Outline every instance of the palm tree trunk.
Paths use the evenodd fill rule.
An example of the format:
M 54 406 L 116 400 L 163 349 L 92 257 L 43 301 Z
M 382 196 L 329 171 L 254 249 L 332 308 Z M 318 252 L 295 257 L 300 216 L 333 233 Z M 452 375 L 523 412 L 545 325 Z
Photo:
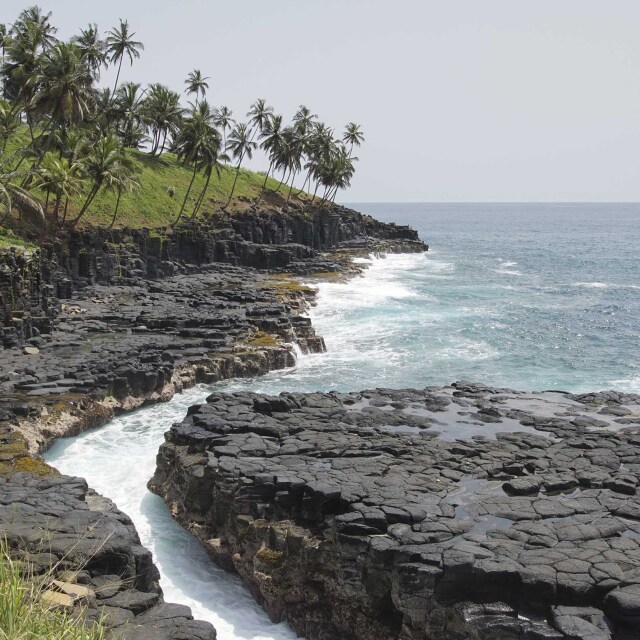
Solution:
M 59 212 L 62 195 L 61 191 L 56 197 L 55 203 L 54 205 L 53 220 L 57 226 L 58 222 L 59 224 Z M 53 227 L 53 224 L 50 226 Z
M 319 188 L 320 183 L 318 182 L 317 181 L 316 185 L 311 202 L 312 203 L 315 201 L 316 195 Z
M 212 170 L 209 168 L 207 173 L 207 177 L 205 183 L 195 207 L 191 217 L 191 219 L 195 219 L 199 211 L 205 196 L 207 190 L 209 185 Z
M 275 193 L 278 193 L 280 189 L 286 181 L 288 184 L 288 178 L 290 174 L 290 170 L 286 169 L 284 171 L 283 178 L 280 183 L 278 187 L 275 191 Z M 286 172 L 289 171 L 289 173 Z
M 273 161 L 271 161 L 263 183 L 261 191 L 257 200 L 256 201 L 255 206 L 257 206 L 261 200 L 264 194 L 266 187 L 267 182 L 273 165 Z
M 236 173 L 232 187 L 232 189 L 227 202 L 223 208 L 227 208 L 231 202 L 239 175 L 239 173 L 243 157 L 243 155 L 241 155 L 236 169 Z
M 64 227 L 64 226 L 66 222 L 68 207 L 69 199 L 70 198 L 66 197 L 64 210 L 63 213 L 63 218 L 60 227 Z
M 122 189 L 118 189 L 117 199 L 116 204 L 111 222 L 108 228 L 108 231 L 112 229 L 116 220 L 122 193 Z
M 307 184 L 310 180 L 311 174 L 312 169 L 309 169 L 309 170 L 306 177 L 304 182 L 300 191 L 303 192 Z
M 163 152 L 165 148 L 166 139 L 167 139 L 168 132 L 165 130 L 161 147 L 159 152 L 160 156 Z
M 294 170 L 292 173 L 292 178 L 291 183 L 288 194 L 287 200 L 286 202 L 288 203 L 290 199 L 294 183 L 295 179 L 296 173 Z
M 109 105 L 110 106 L 114 99 L 116 94 L 116 91 L 119 79 L 122 64 L 123 56 L 120 56 L 119 64 L 116 78 L 113 91 Z
M 177 218 L 175 221 L 173 226 L 177 225 L 183 213 L 195 179 L 197 170 L 197 164 L 194 163 L 194 168 L 191 180 L 184 199 L 180 210 Z
M 83 216 L 97 194 L 102 184 L 98 183 L 93 186 L 78 215 L 71 223 L 71 228 L 74 229 L 78 222 Z

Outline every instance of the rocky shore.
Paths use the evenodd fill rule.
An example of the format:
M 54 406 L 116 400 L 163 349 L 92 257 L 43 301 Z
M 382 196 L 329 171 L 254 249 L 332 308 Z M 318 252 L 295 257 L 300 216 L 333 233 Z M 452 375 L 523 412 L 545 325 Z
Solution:
M 193 621 L 187 608 L 163 604 L 150 554 L 141 548 L 132 523 L 110 503 L 87 488 L 84 481 L 59 475 L 39 457 L 55 439 L 102 425 L 119 413 L 165 399 L 193 384 L 264 373 L 295 364 L 295 352 L 323 352 L 324 344 L 302 312 L 313 302 L 314 290 L 295 279 L 334 278 L 358 272 L 349 258 L 360 253 L 427 250 L 412 229 L 381 223 L 340 206 L 330 210 L 291 213 L 265 212 L 212 219 L 208 224 L 153 232 L 146 230 L 76 232 L 35 250 L 11 250 L 0 253 L 0 511 L 0 529 L 16 556 L 30 558 L 39 571 L 49 561 L 64 572 L 52 589 L 62 606 L 86 606 L 89 617 L 108 612 L 107 622 L 119 638 L 214 638 L 212 627 Z M 100 589 L 117 580 L 118 589 Z M 43 531 L 50 547 L 42 551 Z
M 42 598 L 55 606 L 71 609 L 80 607 L 88 623 L 100 620 L 111 633 L 110 637 L 134 640 L 171 640 L 179 638 L 198 640 L 215 640 L 216 634 L 212 624 L 193 620 L 189 607 L 165 603 L 158 583 L 159 575 L 149 551 L 142 547 L 132 521 L 109 500 L 88 489 L 84 479 L 55 475 L 42 478 L 26 473 L 18 473 L 7 479 L 0 478 L 0 527 L 6 542 L 18 558 L 30 564 L 35 573 L 51 574 Z
M 193 406 L 184 421 L 171 427 L 158 455 L 157 472 L 148 486 L 166 500 L 176 518 L 199 537 L 219 564 L 240 574 L 273 620 L 286 620 L 306 639 L 547 639 L 632 640 L 640 631 L 640 498 L 637 489 L 640 466 L 640 397 L 612 392 L 578 395 L 557 392 L 525 393 L 459 382 L 449 387 L 414 390 L 378 389 L 359 393 L 285 394 L 275 397 L 248 393 L 212 394 L 205 404 Z

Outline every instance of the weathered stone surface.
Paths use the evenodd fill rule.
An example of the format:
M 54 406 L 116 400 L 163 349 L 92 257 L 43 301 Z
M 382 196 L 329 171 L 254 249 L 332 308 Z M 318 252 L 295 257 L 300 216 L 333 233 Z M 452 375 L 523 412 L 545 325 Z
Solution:
M 37 478 L 31 474 L 16 474 L 9 479 L 0 478 L 0 535 L 8 544 L 11 554 L 29 562 L 36 572 L 52 572 L 61 579 L 52 581 L 50 589 L 43 594 L 43 599 L 52 606 L 81 607 L 90 622 L 106 615 L 106 626 L 118 631 L 116 637 L 128 640 L 147 638 L 215 640 L 215 631 L 209 623 L 194 621 L 188 607 L 164 604 L 158 581 L 159 575 L 149 552 L 142 547 L 131 520 L 108 500 L 88 490 L 85 480 L 65 476 Z M 87 583 L 83 585 L 67 582 L 69 578 Z
M 57 438 L 101 425 L 117 413 L 162 400 L 192 384 L 263 373 L 294 364 L 294 345 L 304 352 L 323 352 L 325 344 L 302 313 L 313 302 L 314 290 L 284 277 L 288 274 L 300 275 L 357 273 L 359 268 L 349 264 L 349 256 L 359 253 L 427 250 L 412 229 L 381 223 L 359 213 L 337 206 L 322 210 L 262 211 L 231 216 L 215 215 L 205 224 L 188 223 L 174 230 L 97 230 L 68 232 L 36 250 L 0 250 L 0 532 L 5 532 L 15 552 L 41 572 L 62 560 L 53 599 L 84 602 L 88 621 L 103 618 L 116 637 L 205 640 L 215 636 L 210 625 L 192 620 L 188 608 L 163 603 L 150 553 L 140 546 L 133 524 L 108 501 L 88 490 L 83 480 L 59 476 L 35 455 Z M 40 480 L 22 470 L 52 477 Z M 47 550 L 39 547 L 46 532 Z
M 525 393 L 462 382 L 449 387 L 420 390 L 379 389 L 358 393 L 284 393 L 277 397 L 246 393 L 212 394 L 203 405 L 192 406 L 186 418 L 167 433 L 150 488 L 164 497 L 176 518 L 198 534 L 220 565 L 237 570 L 274 620 L 286 619 L 306 638 L 388 639 L 505 638 L 634 638 L 640 631 L 640 504 L 631 489 L 640 471 L 640 426 L 617 423 L 619 411 L 602 412 L 603 407 L 623 408 L 625 417 L 640 417 L 640 396 L 607 393 L 578 396 L 557 392 Z

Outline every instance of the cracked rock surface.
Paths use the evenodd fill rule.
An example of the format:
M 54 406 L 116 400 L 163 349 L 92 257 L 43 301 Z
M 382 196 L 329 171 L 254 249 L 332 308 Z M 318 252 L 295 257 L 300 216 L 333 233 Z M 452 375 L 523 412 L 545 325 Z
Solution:
M 247 393 L 213 394 L 166 434 L 150 488 L 164 497 L 176 518 L 200 537 L 219 564 L 239 572 L 274 620 L 285 619 L 306 638 L 384 639 L 470 638 L 523 640 L 577 638 L 626 640 L 640 637 L 640 495 L 636 492 L 640 470 L 640 396 L 610 392 L 574 395 L 559 392 L 525 393 L 461 382 L 448 387 L 419 390 L 378 389 L 359 393 L 284 393 L 276 397 Z
M 83 479 L 64 476 L 37 477 L 18 473 L 7 479 L 0 478 L 0 528 L 11 552 L 31 565 L 36 573 L 52 573 L 51 578 L 58 577 L 57 587 L 81 596 L 76 602 L 89 621 L 102 618 L 111 638 L 131 640 L 175 640 L 179 638 L 198 640 L 215 640 L 216 635 L 213 626 L 206 622 L 194 620 L 188 607 L 164 603 L 158 582 L 159 574 L 152 560 L 150 552 L 142 546 L 131 520 L 116 508 L 112 502 L 90 490 Z

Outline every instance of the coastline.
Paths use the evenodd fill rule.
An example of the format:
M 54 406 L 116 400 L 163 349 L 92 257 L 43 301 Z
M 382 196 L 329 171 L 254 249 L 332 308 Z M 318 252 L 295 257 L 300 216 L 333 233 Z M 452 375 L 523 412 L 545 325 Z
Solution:
M 326 214 L 322 214 L 323 235 L 333 253 L 321 254 L 315 249 L 293 244 L 266 248 L 241 236 L 224 239 L 224 262 L 203 262 L 199 266 L 166 261 L 171 249 L 163 248 L 165 261 L 145 259 L 155 276 L 164 264 L 164 278 L 147 280 L 140 273 L 140 258 L 130 251 L 125 259 L 116 251 L 117 270 L 108 250 L 80 269 L 83 260 L 55 259 L 60 250 L 50 252 L 51 263 L 36 256 L 37 270 L 20 256 L 9 255 L 9 267 L 19 263 L 20 285 L 33 304 L 29 313 L 14 311 L 12 324 L 4 327 L 4 340 L 17 345 L 2 352 L 13 357 L 2 364 L 15 370 L 22 364 L 28 377 L 20 379 L 10 373 L 2 378 L 5 403 L 0 448 L 7 452 L 3 457 L 7 488 L 16 483 L 34 494 L 53 481 L 63 488 L 66 479 L 30 481 L 24 470 L 56 478 L 56 471 L 41 461 L 40 454 L 56 439 L 104 425 L 113 417 L 148 404 L 166 401 L 178 392 L 200 382 L 208 383 L 239 376 L 252 376 L 295 364 L 295 347 L 304 352 L 324 351 L 323 339 L 316 336 L 309 320 L 299 314 L 313 301 L 313 292 L 295 279 L 350 277 L 364 268 L 350 263 L 350 256 L 386 251 L 427 250 L 404 228 L 380 224 L 359 214 L 346 216 L 347 228 L 342 231 L 336 213 L 328 231 Z M 236 263 L 253 262 L 253 256 L 275 256 L 275 265 L 267 271 L 228 264 L 230 247 Z M 111 611 L 111 626 L 120 627 L 131 621 L 126 601 L 118 611 Z M 19 549 L 25 542 L 4 517 L 2 526 L 12 546 Z M 66 367 L 86 372 L 74 377 L 47 356 L 50 348 L 60 351 Z M 166 632 L 187 623 L 183 609 L 172 612 Z M 27 364 L 45 358 L 44 378 Z M 370 225 L 383 231 L 381 239 L 360 233 Z M 149 607 L 134 611 L 136 624 L 149 624 L 141 615 Z M 193 240 L 197 238 L 191 230 L 192 242 L 186 248 L 185 257 L 194 257 Z M 79 322 L 90 329 L 83 335 L 75 330 Z M 73 276 L 81 287 L 72 295 Z M 185 302 L 191 310 L 186 319 L 182 310 Z M 115 371 L 109 383 L 104 375 L 110 370 Z M 69 276 L 60 278 L 61 263 Z M 34 312 L 49 314 L 35 321 Z M 100 597 L 89 605 L 104 606 Z M 55 288 L 65 301 L 51 294 Z M 42 340 L 48 328 L 51 338 Z M 156 597 L 151 608 L 162 603 Z M 95 344 L 87 350 L 82 344 Z M 353 218 L 363 223 L 354 226 Z

